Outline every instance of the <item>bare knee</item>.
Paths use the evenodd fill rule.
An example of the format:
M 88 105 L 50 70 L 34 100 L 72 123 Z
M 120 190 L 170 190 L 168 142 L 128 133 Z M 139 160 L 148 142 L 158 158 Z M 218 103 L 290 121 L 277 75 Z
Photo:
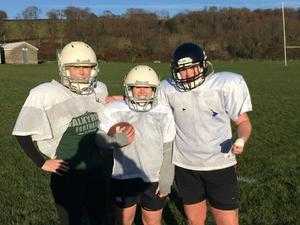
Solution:
M 196 215 L 198 216 L 194 215 L 196 216 L 188 216 L 187 214 L 187 219 L 188 225 L 203 225 L 205 224 L 206 216 L 207 215 L 202 216 Z
M 150 211 L 143 209 L 142 210 L 142 220 L 144 225 L 161 225 L 162 209 L 160 210 Z
M 116 225 L 132 225 L 134 221 L 136 209 L 136 205 L 134 205 L 134 206 L 122 209 L 117 207 L 116 208 Z
M 206 201 L 201 201 L 203 202 L 193 204 L 185 205 L 184 206 L 185 213 L 187 217 L 188 223 L 190 225 L 203 225 L 205 224 L 207 208 L 206 203 Z
M 217 225 L 239 225 L 238 216 L 238 209 L 232 210 L 222 210 L 211 207 L 211 210 L 214 218 Z

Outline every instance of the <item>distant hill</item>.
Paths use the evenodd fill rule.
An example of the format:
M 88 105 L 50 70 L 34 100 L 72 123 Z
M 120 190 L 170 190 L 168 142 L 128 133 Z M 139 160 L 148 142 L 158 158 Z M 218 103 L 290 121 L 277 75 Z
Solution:
M 196 42 L 204 47 L 210 59 L 234 59 L 238 58 L 253 59 L 278 59 L 283 57 L 283 43 L 281 10 L 277 9 L 256 10 L 225 8 L 220 9 L 213 7 L 199 11 L 188 12 L 179 14 L 173 17 L 161 17 L 143 10 L 136 11 L 132 10 L 122 16 L 106 15 L 99 17 L 87 10 L 74 7 L 66 10 L 62 20 L 54 13 L 51 19 L 21 20 L 1 20 L 0 25 L 0 42 L 27 41 L 39 48 L 40 58 L 44 60 L 55 59 L 56 49 L 60 48 L 69 41 L 80 40 L 89 43 L 95 50 L 100 58 L 104 60 L 118 60 L 133 62 L 148 60 L 152 61 L 156 60 L 168 62 L 173 49 L 179 44 L 186 41 Z M 300 10 L 292 9 L 286 9 L 286 19 L 287 41 L 288 45 L 300 45 Z M 289 49 L 287 58 L 300 58 L 300 49 Z

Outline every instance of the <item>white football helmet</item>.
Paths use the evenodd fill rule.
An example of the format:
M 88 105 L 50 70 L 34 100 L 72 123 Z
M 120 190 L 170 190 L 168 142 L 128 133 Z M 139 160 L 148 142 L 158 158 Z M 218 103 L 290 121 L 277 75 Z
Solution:
M 58 52 L 58 63 L 59 75 L 61 79 L 61 83 L 75 93 L 83 95 L 92 93 L 96 84 L 96 78 L 99 71 L 98 67 L 98 63 L 96 55 L 92 48 L 87 44 L 83 42 L 75 41 L 77 42 L 72 42 L 68 44 L 63 48 L 61 52 Z M 91 73 L 88 79 L 71 78 L 68 69 L 71 66 L 91 66 L 92 68 Z
M 145 112 L 148 111 L 154 107 L 157 103 L 157 86 L 158 88 L 160 82 L 157 74 L 151 67 L 144 65 L 138 65 L 129 71 L 124 80 L 125 98 L 126 103 L 128 104 L 129 108 L 135 111 L 141 112 Z M 132 91 L 133 87 L 151 87 L 153 91 L 153 95 L 146 98 L 139 98 L 134 96 Z

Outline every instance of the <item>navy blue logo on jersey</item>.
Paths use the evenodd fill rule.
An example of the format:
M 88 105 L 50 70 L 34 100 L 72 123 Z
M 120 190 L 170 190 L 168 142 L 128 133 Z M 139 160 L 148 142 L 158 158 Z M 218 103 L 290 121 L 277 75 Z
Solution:
M 212 113 L 212 117 L 214 117 L 218 115 L 218 113 L 214 111 L 211 109 L 210 109 Z
M 229 153 L 230 150 L 233 144 L 233 140 L 231 139 L 227 139 L 220 144 L 222 154 L 223 153 Z

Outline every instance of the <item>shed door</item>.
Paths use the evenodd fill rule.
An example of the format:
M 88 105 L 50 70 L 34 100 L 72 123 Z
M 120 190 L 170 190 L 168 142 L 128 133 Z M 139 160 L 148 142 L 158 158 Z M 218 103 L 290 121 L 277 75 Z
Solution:
M 27 64 L 28 62 L 28 53 L 27 55 L 28 51 L 28 48 L 24 47 L 23 49 L 22 47 L 22 62 L 23 64 Z

